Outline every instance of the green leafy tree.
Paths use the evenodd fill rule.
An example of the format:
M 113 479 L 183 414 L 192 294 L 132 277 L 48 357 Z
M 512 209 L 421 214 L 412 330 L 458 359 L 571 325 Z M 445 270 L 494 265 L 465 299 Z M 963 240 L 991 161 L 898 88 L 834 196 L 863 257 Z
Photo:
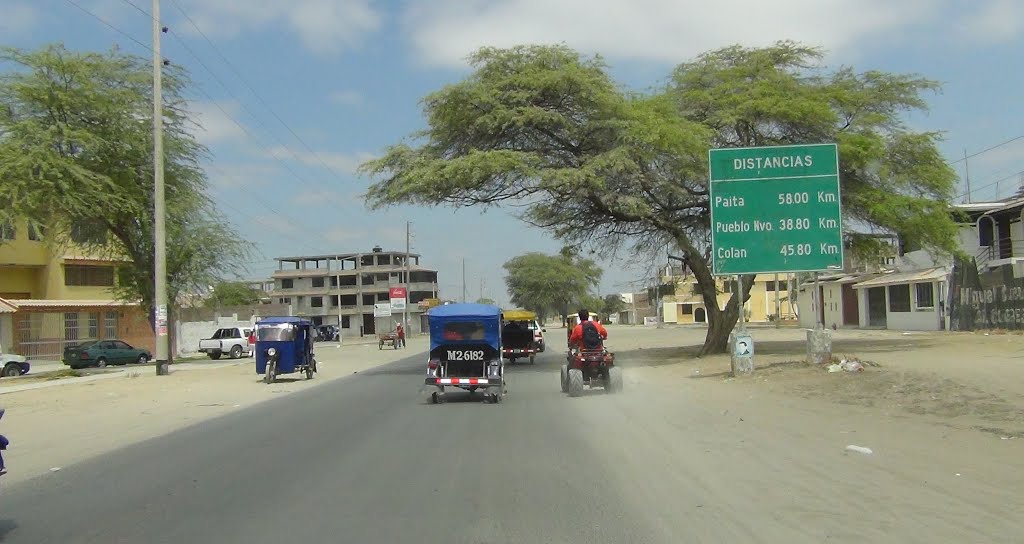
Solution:
M 523 209 L 522 218 L 573 245 L 589 244 L 608 251 L 627 244 L 638 253 L 668 246 L 677 248 L 698 282 L 708 313 L 709 329 L 701 353 L 722 352 L 739 315 L 740 299 L 735 292 L 722 310 L 718 305 L 715 279 L 711 272 L 707 158 L 709 147 L 835 142 L 839 143 L 844 210 L 850 220 L 903 233 L 935 251 L 953 251 L 955 227 L 945 205 L 953 190 L 954 174 L 936 149 L 937 134 L 912 132 L 899 121 L 902 112 L 925 107 L 921 93 L 935 89 L 936 83 L 915 77 L 873 72 L 858 74 L 847 68 L 829 74 L 809 67 L 821 57 L 819 50 L 783 42 L 761 49 L 730 47 L 708 53 L 676 69 L 669 87 L 653 95 L 626 94 L 613 82 L 600 59 L 586 59 L 565 46 L 524 46 L 507 49 L 483 48 L 469 58 L 474 71 L 464 80 L 428 95 L 423 101 L 429 128 L 417 134 L 418 144 L 392 145 L 381 158 L 366 163 L 361 171 L 381 177 L 365 195 L 371 208 L 412 203 L 432 205 L 493 206 L 514 200 Z M 852 236 L 854 251 L 863 254 L 881 251 L 869 238 Z
M 506 272 L 506 283 L 512 303 L 527 310 L 536 312 L 540 321 L 544 323 L 549 312 L 557 312 L 565 320 L 570 310 L 570 306 L 584 300 L 600 280 L 602 272 L 592 260 L 582 258 L 570 252 L 557 255 L 547 255 L 537 252 L 532 252 L 511 259 L 502 266 Z
M 615 294 L 609 294 L 604 297 L 603 302 L 603 313 L 607 316 L 618 314 L 626 309 L 626 304 L 621 295 Z
M 484 297 L 483 297 L 476 299 L 476 303 L 481 304 L 491 305 L 495 305 L 497 303 L 492 299 Z
M 0 60 L 14 68 L 0 77 L 0 201 L 8 203 L 5 213 L 47 226 L 53 242 L 73 244 L 95 254 L 120 260 L 116 292 L 126 301 L 140 301 L 154 313 L 154 250 L 151 61 L 114 51 L 105 54 L 72 52 L 57 44 L 32 51 L 8 48 L 0 50 Z M 208 151 L 192 136 L 195 128 L 183 97 L 189 82 L 184 70 L 173 65 L 164 69 L 163 80 L 168 299 L 173 303 L 180 294 L 208 285 L 227 272 L 235 271 L 248 252 L 239 235 L 221 219 L 206 194 L 207 182 L 201 163 Z
M 214 285 L 209 297 L 204 300 L 204 305 L 211 308 L 237 306 L 242 306 L 259 303 L 261 296 L 261 291 L 253 288 L 244 282 L 230 281 L 224 281 Z

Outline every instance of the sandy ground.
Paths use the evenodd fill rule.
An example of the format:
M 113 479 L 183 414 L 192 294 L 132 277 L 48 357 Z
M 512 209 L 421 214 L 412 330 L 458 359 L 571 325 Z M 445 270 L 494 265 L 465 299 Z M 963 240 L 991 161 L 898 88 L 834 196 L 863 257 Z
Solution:
M 173 430 L 297 391 L 301 391 L 424 351 L 428 345 L 425 337 L 409 338 L 407 349 L 379 349 L 376 344 L 318 346 L 316 351 L 319 373 L 309 382 L 299 373 L 281 376 L 278 383 L 266 385 L 256 373 L 253 358 L 231 362 L 174 364 L 169 376 L 156 376 L 152 366 L 115 370 L 112 377 L 25 391 L 11 392 L 0 396 L 0 404 L 7 409 L 0 428 L 12 442 L 4 457 L 9 470 L 5 484 L 22 481 L 85 458 L 101 455 L 126 445 L 165 434 Z
M 826 369 L 804 364 L 806 331 L 802 329 L 751 328 L 750 332 L 755 342 L 755 375 L 732 379 L 728 355 L 694 358 L 704 333 L 703 329 L 667 328 L 634 330 L 616 347 L 630 366 L 644 368 L 640 375 L 658 381 L 683 377 L 742 391 L 779 394 L 785 397 L 827 401 L 834 404 L 872 408 L 884 415 L 901 416 L 915 415 L 943 425 L 980 430 L 1011 439 L 1024 439 L 1024 335 L 1004 334 L 841 330 L 833 332 L 833 356 L 838 359 L 859 359 L 865 363 L 863 372 L 828 373 Z

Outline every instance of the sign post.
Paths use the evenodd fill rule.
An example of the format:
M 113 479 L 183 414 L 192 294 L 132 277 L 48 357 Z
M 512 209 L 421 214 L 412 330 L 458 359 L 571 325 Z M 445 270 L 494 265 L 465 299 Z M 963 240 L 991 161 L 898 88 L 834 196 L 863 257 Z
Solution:
M 712 245 L 712 271 L 716 276 L 773 273 L 815 272 L 844 269 L 843 223 L 841 206 L 838 153 L 835 143 L 785 146 L 713 149 L 709 151 L 709 192 Z M 821 350 L 826 348 L 830 359 L 831 340 L 820 337 L 828 334 L 822 326 L 808 332 L 808 353 L 815 346 L 814 360 L 821 360 Z M 731 335 L 734 374 L 753 372 L 753 361 L 737 356 L 735 335 Z M 753 346 L 747 335 L 751 354 Z

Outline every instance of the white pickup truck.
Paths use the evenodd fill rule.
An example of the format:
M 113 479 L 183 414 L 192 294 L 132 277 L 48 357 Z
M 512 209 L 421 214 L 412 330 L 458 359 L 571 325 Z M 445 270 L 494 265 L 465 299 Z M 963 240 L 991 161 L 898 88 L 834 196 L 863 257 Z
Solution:
M 252 329 L 236 327 L 220 328 L 214 334 L 212 338 L 200 340 L 198 351 L 207 354 L 210 359 L 219 359 L 224 353 L 228 353 L 232 359 L 236 359 L 241 357 L 244 352 L 249 357 L 256 347 L 250 343 L 249 339 Z

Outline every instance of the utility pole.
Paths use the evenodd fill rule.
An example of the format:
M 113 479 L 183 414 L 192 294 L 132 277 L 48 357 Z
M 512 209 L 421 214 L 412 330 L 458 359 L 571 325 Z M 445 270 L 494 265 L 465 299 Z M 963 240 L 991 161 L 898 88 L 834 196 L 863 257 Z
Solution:
M 410 227 L 411 223 L 407 221 L 406 245 L 405 268 L 405 284 L 406 300 L 403 306 L 403 327 L 406 331 L 406 335 L 407 337 L 409 332 L 408 311 L 409 301 L 411 300 L 410 265 Z
M 154 263 L 155 267 L 154 290 L 155 314 L 154 315 L 156 375 L 169 375 L 168 303 L 166 281 L 166 244 L 163 130 L 162 71 L 163 61 L 160 51 L 161 34 L 163 30 L 160 21 L 160 0 L 152 0 L 153 78 L 153 131 L 154 147 L 153 151 L 154 171 Z
M 466 278 L 465 257 L 462 260 L 462 301 L 463 303 L 467 302 L 466 287 Z
M 775 272 L 774 283 L 774 288 L 776 316 L 775 321 L 776 328 L 780 328 L 781 318 L 781 304 L 779 278 L 779 274 Z
M 971 202 L 971 191 L 969 173 L 968 157 L 966 148 L 964 148 L 964 159 L 965 173 L 966 195 L 966 202 L 969 203 Z

